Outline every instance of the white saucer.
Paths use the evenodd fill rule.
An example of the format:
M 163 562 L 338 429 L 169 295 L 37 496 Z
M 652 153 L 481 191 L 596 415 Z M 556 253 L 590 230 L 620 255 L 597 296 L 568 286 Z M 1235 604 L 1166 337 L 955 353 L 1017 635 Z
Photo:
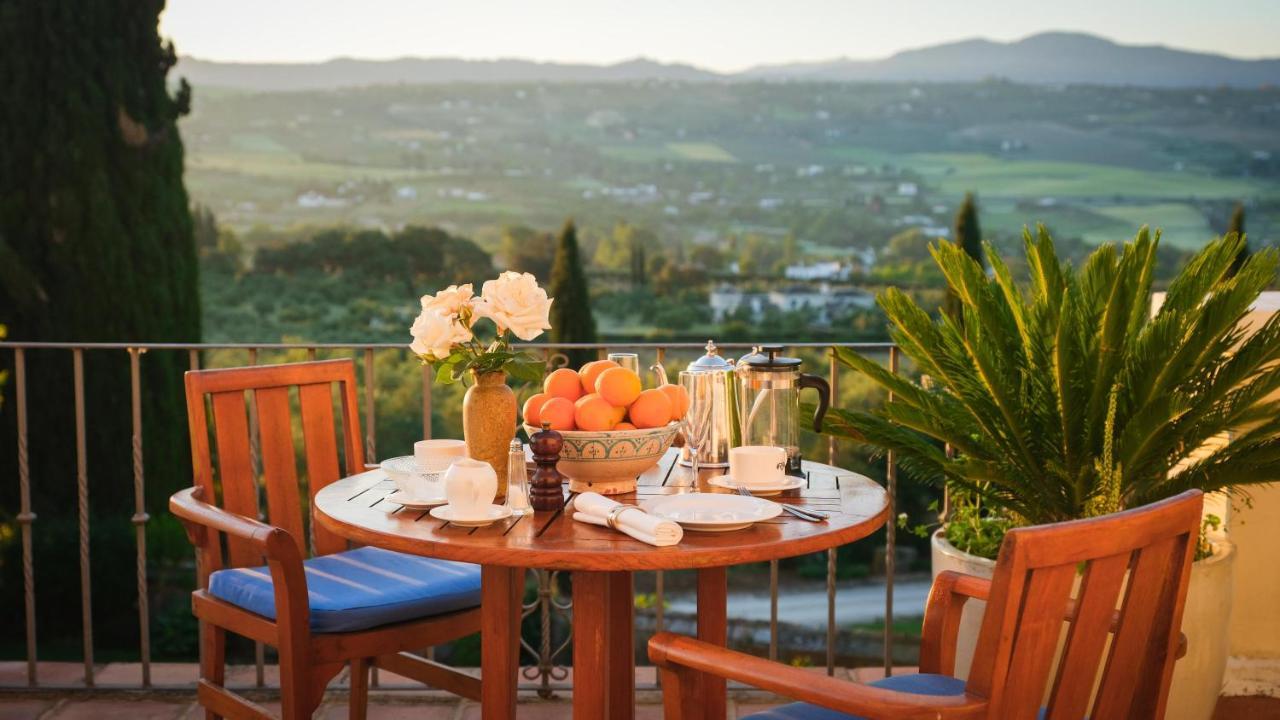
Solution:
M 792 476 L 782 476 L 776 481 L 763 485 L 746 485 L 736 480 L 731 476 L 723 475 L 708 480 L 708 484 L 736 492 L 740 484 L 745 485 L 754 496 L 774 496 L 786 491 L 802 488 L 806 485 L 806 479 Z
M 410 495 L 403 491 L 398 491 L 386 496 L 385 500 L 389 502 L 393 502 L 412 509 L 425 509 L 441 505 L 447 503 L 447 498 L 443 495 L 432 497 L 422 498 Z
M 490 505 L 480 517 L 458 517 L 453 507 L 446 504 L 434 508 L 429 512 L 432 517 L 460 527 L 481 527 L 486 526 L 498 520 L 506 518 L 512 515 L 512 509 L 504 505 Z
M 644 504 L 642 509 L 655 516 L 676 522 L 687 530 L 707 532 L 722 532 L 749 528 L 753 523 L 778 517 L 783 507 L 771 501 L 759 498 L 717 493 L 689 493 L 661 497 Z

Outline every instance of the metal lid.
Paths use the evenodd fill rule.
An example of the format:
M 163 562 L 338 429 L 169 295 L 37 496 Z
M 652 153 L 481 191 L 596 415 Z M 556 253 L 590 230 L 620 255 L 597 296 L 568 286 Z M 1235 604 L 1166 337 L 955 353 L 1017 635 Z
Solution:
M 691 372 L 699 372 L 728 371 L 733 369 L 733 364 L 719 355 L 719 349 L 715 346 L 714 341 L 708 340 L 706 347 L 706 354 L 694 361 L 688 366 L 687 370 Z
M 802 362 L 799 358 L 782 356 L 783 346 L 779 345 L 763 345 L 755 349 L 752 353 L 741 357 L 738 364 L 748 366 L 751 370 L 768 371 L 795 371 L 799 369 Z

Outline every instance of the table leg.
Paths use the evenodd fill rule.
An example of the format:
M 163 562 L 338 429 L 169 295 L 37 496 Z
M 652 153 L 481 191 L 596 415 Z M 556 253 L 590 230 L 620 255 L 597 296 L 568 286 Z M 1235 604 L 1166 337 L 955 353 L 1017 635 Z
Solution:
M 514 720 L 516 713 L 516 695 L 519 666 L 519 634 L 521 610 L 525 574 L 523 569 L 484 565 L 482 569 L 481 634 L 481 720 Z
M 631 572 L 614 572 L 609 574 L 609 591 L 607 624 L 609 636 L 609 717 L 613 720 L 633 720 L 635 713 L 635 663 L 633 614 L 634 610 L 633 576 Z
M 697 586 L 697 639 L 722 647 L 727 643 L 727 576 L 725 567 L 698 569 Z M 726 684 L 725 679 L 704 675 L 698 680 L 698 689 L 702 699 L 703 716 L 709 720 L 725 720 L 727 711 Z
M 574 675 L 573 680 L 573 720 L 600 720 L 605 718 L 608 701 L 608 614 L 607 610 L 609 591 L 608 573 L 583 571 L 572 574 Z
M 634 716 L 634 665 L 632 603 L 632 578 L 630 572 L 573 572 L 573 635 L 574 663 L 573 720 L 631 720 Z

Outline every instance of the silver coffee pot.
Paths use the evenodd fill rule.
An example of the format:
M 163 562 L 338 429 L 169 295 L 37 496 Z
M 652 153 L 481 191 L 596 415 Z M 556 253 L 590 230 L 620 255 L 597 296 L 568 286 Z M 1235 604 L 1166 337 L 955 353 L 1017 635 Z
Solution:
M 733 429 L 734 422 L 731 417 L 732 399 L 735 366 L 732 361 L 720 356 L 719 350 L 710 339 L 706 346 L 706 353 L 688 365 L 686 372 L 694 376 L 691 387 L 687 387 L 690 397 L 690 413 L 706 413 L 708 418 L 706 435 L 699 449 L 699 466 L 704 467 L 728 467 L 729 449 L 734 446 Z M 680 464 L 692 465 L 688 447 L 683 447 L 680 452 Z M 665 370 L 655 365 L 653 369 L 665 380 Z

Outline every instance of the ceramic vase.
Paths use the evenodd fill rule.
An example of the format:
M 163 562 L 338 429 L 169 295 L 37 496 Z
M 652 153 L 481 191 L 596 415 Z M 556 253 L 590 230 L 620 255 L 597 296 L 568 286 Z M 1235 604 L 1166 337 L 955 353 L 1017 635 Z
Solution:
M 506 384 L 506 373 L 500 371 L 481 374 L 472 373 L 473 384 L 465 393 L 463 401 L 463 430 L 469 458 L 489 463 L 497 477 L 497 487 L 496 504 L 504 502 L 507 489 L 507 470 L 509 446 L 516 432 L 517 401 L 515 394 Z

